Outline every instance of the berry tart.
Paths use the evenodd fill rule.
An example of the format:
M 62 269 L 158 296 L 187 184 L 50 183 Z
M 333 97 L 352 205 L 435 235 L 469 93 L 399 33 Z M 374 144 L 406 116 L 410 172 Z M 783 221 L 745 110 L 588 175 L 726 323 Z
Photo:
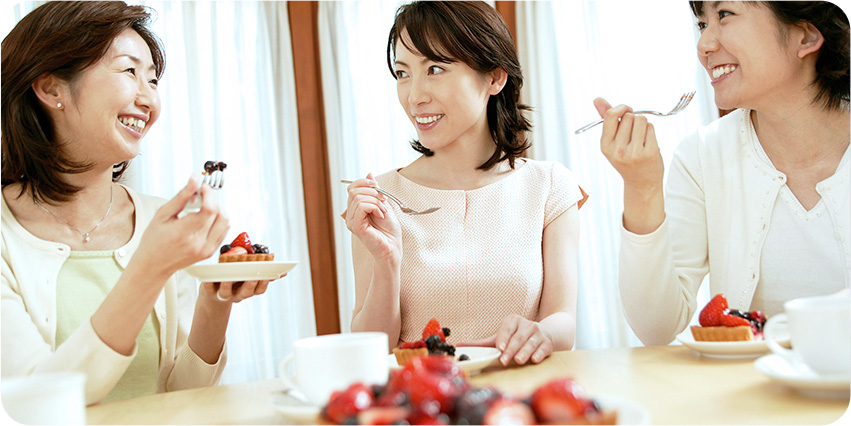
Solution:
M 252 244 L 248 235 L 246 232 L 241 232 L 231 244 L 223 245 L 220 250 L 219 263 L 257 261 L 270 261 L 274 260 L 275 255 L 269 251 L 267 246 L 259 244 Z
M 321 412 L 320 423 L 385 425 L 392 424 L 462 424 L 472 425 L 527 424 L 616 424 L 618 412 L 601 408 L 595 400 L 586 396 L 581 386 L 571 378 L 557 378 L 540 386 L 527 398 L 519 398 L 503 392 L 491 386 L 480 388 L 473 387 L 455 362 L 444 356 L 415 357 L 400 370 L 391 371 L 387 384 L 369 387 L 361 383 L 356 383 L 343 390 L 334 392 Z
M 403 366 L 415 357 L 427 355 L 443 355 L 455 357 L 455 347 L 446 342 L 446 338 L 450 333 L 450 329 L 446 327 L 441 328 L 437 319 L 432 318 L 423 330 L 422 339 L 411 342 L 403 342 L 399 347 L 392 349 L 398 365 Z
M 729 309 L 726 297 L 722 294 L 718 294 L 704 307 L 699 316 L 700 326 L 692 326 L 691 331 L 695 341 L 741 341 L 762 340 L 762 330 L 767 318 L 759 311 L 745 312 L 734 309 Z

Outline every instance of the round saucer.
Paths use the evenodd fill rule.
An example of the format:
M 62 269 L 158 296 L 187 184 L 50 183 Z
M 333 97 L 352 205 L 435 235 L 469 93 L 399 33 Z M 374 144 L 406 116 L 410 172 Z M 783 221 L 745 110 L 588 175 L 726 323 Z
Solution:
M 801 364 L 791 364 L 777 354 L 771 354 L 759 358 L 753 363 L 756 369 L 773 380 L 792 388 L 817 397 L 846 397 L 851 391 L 851 374 L 821 374 L 814 371 L 805 365 Z

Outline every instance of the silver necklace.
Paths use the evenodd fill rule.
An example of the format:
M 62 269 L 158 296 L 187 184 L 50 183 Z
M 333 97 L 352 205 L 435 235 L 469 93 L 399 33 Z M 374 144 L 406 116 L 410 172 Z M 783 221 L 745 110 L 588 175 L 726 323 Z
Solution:
M 105 220 L 110 212 L 113 201 L 113 197 L 114 185 L 110 185 L 110 198 L 107 210 L 102 219 L 89 231 L 84 233 L 61 217 L 55 214 L 42 205 L 41 201 L 34 199 L 35 203 L 43 210 L 48 213 L 56 219 L 72 229 L 78 233 L 83 237 L 83 244 L 91 240 L 90 234 L 96 230 Z

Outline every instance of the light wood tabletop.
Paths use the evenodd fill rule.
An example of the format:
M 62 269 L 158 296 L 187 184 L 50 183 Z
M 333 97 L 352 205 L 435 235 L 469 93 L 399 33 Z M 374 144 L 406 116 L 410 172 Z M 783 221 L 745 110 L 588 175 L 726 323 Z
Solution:
M 503 391 L 522 397 L 543 383 L 558 377 L 572 377 L 580 383 L 591 397 L 598 396 L 611 397 L 629 401 L 646 409 L 653 424 L 829 424 L 838 420 L 849 409 L 849 396 L 845 394 L 838 398 L 816 398 L 801 394 L 772 380 L 755 369 L 753 359 L 726 360 L 704 357 L 683 346 L 655 346 L 647 347 L 557 352 L 539 365 L 499 367 L 492 366 L 470 379 L 474 386 L 492 385 Z M 92 424 L 290 424 L 294 422 L 269 403 L 270 396 L 284 387 L 277 379 L 259 381 L 187 390 L 147 396 L 93 406 L 87 408 L 87 423 Z

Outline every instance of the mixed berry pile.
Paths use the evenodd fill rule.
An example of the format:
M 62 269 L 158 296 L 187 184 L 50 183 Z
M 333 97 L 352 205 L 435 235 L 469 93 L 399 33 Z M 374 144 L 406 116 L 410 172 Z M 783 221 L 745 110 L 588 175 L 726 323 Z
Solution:
M 754 336 L 761 336 L 763 327 L 766 321 L 765 315 L 759 311 L 755 311 L 747 312 L 729 308 L 725 295 L 719 293 L 704 307 L 699 316 L 700 325 L 704 327 L 720 326 L 733 327 L 750 325 Z
M 242 232 L 229 244 L 223 245 L 220 249 L 220 254 L 223 255 L 249 254 L 262 253 L 270 253 L 269 249 L 267 246 L 259 244 L 252 244 L 248 235 L 246 232 Z
M 367 386 L 361 383 L 352 384 L 347 390 L 334 392 L 322 412 L 323 420 L 339 424 L 367 424 L 378 425 L 401 424 L 431 424 L 436 425 L 459 424 L 471 425 L 512 424 L 587 424 L 614 423 L 614 413 L 602 411 L 592 399 L 585 397 L 583 390 L 573 379 L 567 378 L 553 380 L 536 389 L 528 398 L 522 399 L 504 393 L 493 387 L 475 388 L 469 384 L 464 373 L 452 359 L 444 356 L 421 356 L 413 359 L 400 370 L 391 371 L 387 384 L 383 386 Z
M 455 347 L 446 342 L 446 337 L 450 335 L 450 329 L 446 327 L 441 328 L 437 319 L 432 318 L 423 330 L 422 339 L 410 342 L 403 342 L 400 349 L 415 349 L 424 347 L 428 349 L 429 354 L 443 354 L 451 356 L 455 356 Z

